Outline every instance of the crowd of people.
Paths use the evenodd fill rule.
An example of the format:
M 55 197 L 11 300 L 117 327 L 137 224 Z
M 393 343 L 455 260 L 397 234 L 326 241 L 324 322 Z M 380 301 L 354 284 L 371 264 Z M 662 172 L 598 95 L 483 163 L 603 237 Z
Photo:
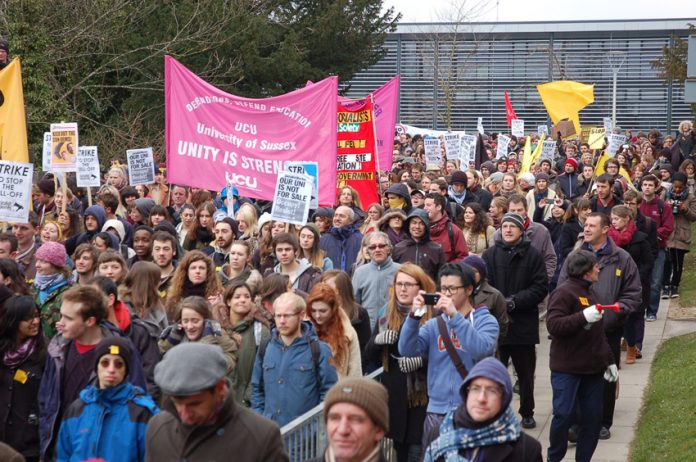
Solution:
M 525 140 L 513 137 L 506 157 L 496 158 L 496 136 L 481 137 L 489 159 L 475 166 L 448 159 L 441 167 L 425 169 L 423 135 L 395 135 L 393 168 L 377 174 L 380 203 L 364 204 L 356 190 L 347 185 L 337 188 L 336 205 L 312 210 L 309 223 L 299 226 L 271 219 L 271 202 L 241 196 L 235 187 L 212 191 L 167 183 L 165 167 L 157 167 L 154 185 L 129 186 L 127 169 L 116 161 L 104 174 L 103 185 L 88 198 L 70 173 L 62 185 L 49 173 L 37 176 L 28 222 L 5 224 L 0 237 L 0 439 L 28 461 L 111 461 L 209 460 L 234 453 L 242 460 L 298 460 L 298 447 L 283 447 L 279 428 L 324 402 L 328 439 L 325 461 L 384 461 L 378 442 L 390 437 L 397 461 L 490 460 L 541 460 L 541 444 L 521 431 L 536 427 L 534 381 L 542 316 L 549 332 L 553 415 L 547 453 L 549 462 L 562 461 L 569 443 L 576 443 L 576 461 L 590 461 L 599 439 L 610 439 L 620 367 L 639 362 L 647 323 L 656 320 L 660 299 L 678 297 L 685 256 L 691 245 L 691 223 L 696 221 L 696 137 L 690 122 L 681 123 L 677 136 L 626 132 L 628 143 L 602 165 L 597 165 L 600 153 L 578 139 L 557 140 L 557 154 L 521 171 Z M 383 367 L 377 381 L 361 377 Z M 520 397 L 517 412 L 510 408 L 515 391 Z

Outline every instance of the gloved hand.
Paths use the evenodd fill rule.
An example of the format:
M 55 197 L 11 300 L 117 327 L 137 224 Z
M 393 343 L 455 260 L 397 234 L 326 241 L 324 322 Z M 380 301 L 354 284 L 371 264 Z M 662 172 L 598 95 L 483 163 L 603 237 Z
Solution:
M 422 357 L 399 357 L 398 360 L 399 369 L 404 373 L 409 373 L 415 371 L 423 366 L 423 361 Z
M 604 374 L 604 379 L 609 382 L 615 382 L 617 381 L 619 376 L 618 369 L 616 364 L 612 364 L 607 367 L 607 368 Z
M 597 308 L 595 304 L 583 310 L 583 314 L 586 320 L 589 324 L 596 323 L 602 319 L 603 312 L 600 312 Z
M 385 331 L 378 333 L 375 338 L 375 344 L 380 345 L 391 345 L 397 342 L 398 337 L 398 333 L 393 330 L 385 330 Z
M 184 332 L 183 327 L 179 324 L 171 325 L 164 330 L 161 335 L 160 338 L 165 340 L 172 345 L 178 345 L 184 337 Z

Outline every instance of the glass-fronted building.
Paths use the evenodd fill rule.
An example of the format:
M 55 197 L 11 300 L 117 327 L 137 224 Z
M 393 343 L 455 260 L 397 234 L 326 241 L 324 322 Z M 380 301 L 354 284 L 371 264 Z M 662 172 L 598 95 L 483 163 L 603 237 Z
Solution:
M 395 33 L 390 34 L 384 46 L 386 54 L 378 63 L 356 75 L 346 86 L 346 96 L 358 98 L 374 90 L 397 74 L 401 75 L 401 85 L 398 122 L 431 129 L 476 130 L 477 117 L 482 117 L 487 132 L 507 130 L 503 91 L 507 90 L 518 117 L 525 120 L 526 132 L 550 121 L 536 89 L 538 84 L 556 80 L 571 80 L 594 85 L 595 102 L 580 113 L 581 124 L 602 126 L 602 118 L 612 116 L 613 70 L 618 67 L 616 117 L 618 126 L 638 130 L 658 129 L 673 134 L 680 121 L 693 118 L 690 106 L 684 102 L 684 87 L 676 82 L 665 83 L 650 63 L 661 56 L 663 47 L 673 47 L 675 37 L 687 37 L 689 22 L 696 23 L 696 19 L 671 19 L 667 20 L 630 20 L 501 23 L 442 23 L 400 24 Z

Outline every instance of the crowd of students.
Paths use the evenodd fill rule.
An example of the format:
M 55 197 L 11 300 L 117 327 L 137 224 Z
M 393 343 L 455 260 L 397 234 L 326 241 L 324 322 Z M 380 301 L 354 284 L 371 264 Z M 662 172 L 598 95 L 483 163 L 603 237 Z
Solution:
M 477 422 L 505 432 L 500 441 L 530 444 L 519 428 L 534 428 L 534 380 L 540 316 L 546 314 L 551 341 L 550 371 L 555 405 L 547 460 L 562 460 L 569 440 L 578 442 L 578 460 L 590 460 L 598 439 L 610 438 L 622 344 L 627 366 L 640 359 L 646 321 L 655 321 L 660 299 L 678 297 L 685 255 L 691 246 L 691 223 L 696 220 L 696 142 L 691 122 L 683 122 L 676 137 L 627 132 L 628 144 L 598 169 L 599 152 L 576 140 L 559 141 L 557 159 L 542 159 L 520 174 L 524 140 L 513 139 L 506 157 L 496 159 L 496 137 L 484 137 L 488 160 L 475 167 L 448 160 L 441 168 L 426 170 L 422 135 L 395 136 L 393 170 L 378 173 L 381 203 L 364 204 L 351 186 L 338 187 L 336 206 L 313 209 L 310 222 L 300 227 L 271 219 L 269 202 L 240 196 L 235 187 L 215 192 L 167 183 L 165 168 L 158 168 L 154 185 L 129 187 L 127 168 L 116 163 L 108 170 L 91 206 L 70 174 L 62 186 L 48 173 L 34 184 L 34 206 L 27 223 L 8 223 L 0 236 L 0 412 L 0 439 L 30 460 L 152 460 L 167 431 L 149 432 L 151 418 L 165 427 L 171 419 L 195 427 L 217 420 L 222 408 L 214 405 L 201 419 L 191 414 L 184 385 L 172 382 L 163 363 L 184 345 L 204 344 L 221 353 L 204 373 L 193 363 L 191 374 L 209 378 L 212 401 L 247 408 L 282 426 L 321 403 L 335 382 L 384 368 L 379 379 L 388 391 L 389 432 L 398 461 L 440 460 L 453 449 L 442 449 L 446 439 L 473 420 L 459 405 L 473 392 L 484 408 L 489 397 L 503 400 L 496 412 Z M 509 411 L 510 387 L 498 372 L 512 362 L 520 397 L 519 418 Z M 479 362 L 492 356 L 503 362 L 485 367 L 482 380 L 494 380 L 493 386 L 473 385 L 466 378 Z M 200 440 L 181 437 L 180 450 L 194 459 Z M 495 453 L 491 437 L 472 456 Z M 459 454 L 471 457 L 471 446 Z M 618 304 L 614 311 L 601 306 Z

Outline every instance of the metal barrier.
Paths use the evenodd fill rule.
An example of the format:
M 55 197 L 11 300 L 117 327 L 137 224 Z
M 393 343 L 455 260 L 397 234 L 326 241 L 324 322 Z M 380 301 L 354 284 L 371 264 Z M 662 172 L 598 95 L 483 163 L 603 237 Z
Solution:
M 287 424 L 281 428 L 281 434 L 285 448 L 290 456 L 290 460 L 294 462 L 301 462 L 321 456 L 324 452 L 327 445 L 327 438 L 323 410 L 323 402 L 312 409 Z M 391 439 L 384 438 L 382 442 L 382 446 L 385 456 L 389 462 L 394 462 L 396 459 L 392 450 L 393 446 Z M 384 371 L 381 367 L 365 377 L 373 379 L 377 379 Z

